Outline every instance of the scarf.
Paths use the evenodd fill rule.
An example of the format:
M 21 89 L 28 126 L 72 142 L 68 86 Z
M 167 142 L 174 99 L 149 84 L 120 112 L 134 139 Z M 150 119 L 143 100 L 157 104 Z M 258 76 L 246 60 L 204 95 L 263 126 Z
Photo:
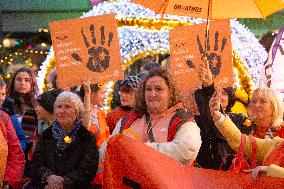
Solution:
M 52 135 L 57 141 L 57 147 L 60 152 L 62 152 L 70 146 L 70 145 L 75 143 L 76 139 L 77 133 L 79 129 L 82 125 L 82 121 L 81 120 L 77 120 L 75 123 L 75 125 L 72 130 L 68 131 L 65 131 L 56 120 L 53 124 L 52 131 Z M 68 138 L 68 140 L 65 139 Z

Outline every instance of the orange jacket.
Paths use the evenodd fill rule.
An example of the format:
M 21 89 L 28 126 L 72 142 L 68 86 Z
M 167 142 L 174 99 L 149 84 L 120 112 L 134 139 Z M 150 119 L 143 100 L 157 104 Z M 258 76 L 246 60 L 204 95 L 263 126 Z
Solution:
M 106 122 L 106 115 L 104 111 L 100 109 L 98 109 L 98 113 L 97 117 L 98 121 L 98 126 L 95 125 L 94 121 L 91 121 L 90 124 L 89 128 L 88 128 L 90 132 L 91 132 L 95 135 L 97 143 L 98 149 L 104 141 L 108 138 L 110 134 L 109 132 L 109 128 Z

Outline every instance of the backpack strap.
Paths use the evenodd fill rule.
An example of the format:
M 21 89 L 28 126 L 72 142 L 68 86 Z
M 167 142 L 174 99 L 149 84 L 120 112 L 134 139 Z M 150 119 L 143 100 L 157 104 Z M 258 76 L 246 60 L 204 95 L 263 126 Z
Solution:
M 237 155 L 242 156 L 240 157 L 244 157 L 244 154 L 246 142 L 246 134 L 242 134 L 241 137 L 241 143 L 239 149 L 239 151 Z
M 152 125 L 150 117 L 150 114 L 147 112 L 145 115 L 147 127 L 147 133 L 148 139 L 149 139 L 151 143 L 155 142 L 155 141 L 152 129 Z
M 139 117 L 139 114 L 137 112 L 131 111 L 131 112 L 122 118 L 121 123 L 120 132 L 121 134 L 123 130 L 128 129 L 133 122 Z
M 177 131 L 178 131 L 183 124 L 189 121 L 193 121 L 193 118 L 190 113 L 186 112 L 186 110 L 182 109 L 178 109 L 176 112 L 176 113 L 172 118 L 169 124 L 168 130 L 168 134 L 167 141 L 169 142 L 173 140 Z
M 252 151 L 251 165 L 251 169 L 256 167 L 257 166 L 256 155 L 256 148 L 257 148 L 256 144 L 256 140 L 254 136 L 250 134 L 249 136 L 251 141 Z

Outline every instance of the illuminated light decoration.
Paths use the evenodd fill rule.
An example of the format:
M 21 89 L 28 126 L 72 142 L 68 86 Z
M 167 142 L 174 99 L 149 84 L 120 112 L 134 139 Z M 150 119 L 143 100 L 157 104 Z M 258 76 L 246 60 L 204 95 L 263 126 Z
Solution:
M 175 28 L 181 26 L 185 26 L 190 25 L 190 22 L 188 21 L 171 20 L 167 20 L 163 19 L 164 20 L 159 19 L 149 18 L 116 18 L 116 22 L 118 27 L 129 26 L 133 26 L 137 27 L 151 30 L 154 29 L 160 30 L 161 29 L 170 29 Z
M 7 38 L 3 40 L 3 47 L 7 48 L 11 48 L 15 46 L 15 44 L 16 44 L 14 39 L 11 39 Z
M 8 79 L 11 78 L 11 74 L 6 74 L 5 77 L 6 78 Z
M 252 83 L 251 81 L 251 77 L 248 73 L 248 69 L 244 63 L 240 58 L 234 51 L 233 54 L 233 65 L 237 72 L 237 76 L 239 84 L 237 85 L 236 86 L 243 90 L 250 96 L 252 92 L 255 87 Z
M 46 87 L 45 79 L 47 75 L 55 66 L 55 59 L 53 49 L 53 47 L 51 47 L 50 52 L 47 56 L 46 60 L 43 63 L 40 67 L 38 72 L 37 75 L 37 82 L 39 89 L 40 94 L 41 92 L 46 91 L 47 88 Z
M 115 13 L 117 22 L 121 53 L 125 69 L 135 61 L 148 55 L 162 53 L 169 53 L 169 35 L 168 33 L 169 29 L 186 23 L 195 24 L 203 23 L 207 20 L 173 15 L 164 15 L 164 20 L 158 20 L 162 17 L 153 11 L 140 5 L 135 4 L 127 0 L 117 0 L 119 1 L 111 2 L 105 1 L 93 7 L 93 9 L 83 15 L 82 17 L 94 16 Z M 264 63 L 267 57 L 267 53 L 252 33 L 244 26 L 237 21 L 231 18 L 231 37 L 233 50 L 243 62 L 243 66 L 248 69 L 248 74 L 252 76 L 252 85 L 258 81 L 260 66 Z M 54 55 L 52 48 L 41 68 L 44 69 L 48 63 L 48 59 Z M 46 70 L 41 70 L 40 74 L 38 74 L 38 80 L 44 80 L 44 77 Z M 162 30 L 155 30 L 160 28 Z

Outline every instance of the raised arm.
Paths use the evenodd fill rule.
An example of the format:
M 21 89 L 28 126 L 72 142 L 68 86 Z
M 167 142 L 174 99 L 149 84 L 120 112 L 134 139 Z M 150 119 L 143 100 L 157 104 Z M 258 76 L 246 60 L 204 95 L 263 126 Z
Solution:
M 237 152 L 239 148 L 241 141 L 241 133 L 234 123 L 232 122 L 228 116 L 224 116 L 220 111 L 220 97 L 221 93 L 218 89 L 213 95 L 209 103 L 211 114 L 213 118 L 215 125 L 226 139 L 233 150 Z M 268 151 L 275 141 L 276 140 L 272 140 L 262 139 L 256 138 L 257 150 L 256 155 L 257 153 L 257 160 L 260 164 L 262 163 L 265 156 L 268 152 Z M 246 155 L 250 160 L 252 151 L 251 145 L 251 142 L 248 136 L 246 136 L 245 156 Z
M 84 104 L 85 110 L 82 118 L 83 126 L 87 129 L 89 128 L 90 122 L 91 103 L 90 97 L 91 95 L 90 80 L 86 80 L 86 82 L 85 80 L 82 86 L 84 89 L 85 94 L 84 97 Z

